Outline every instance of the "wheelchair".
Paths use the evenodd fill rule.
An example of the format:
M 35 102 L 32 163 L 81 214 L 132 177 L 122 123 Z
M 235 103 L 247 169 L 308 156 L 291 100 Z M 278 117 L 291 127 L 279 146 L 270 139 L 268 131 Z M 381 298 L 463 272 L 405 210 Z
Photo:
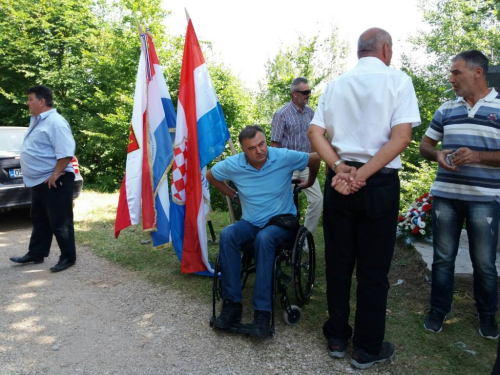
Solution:
M 299 226 L 294 238 L 276 247 L 275 252 L 272 280 L 272 305 L 271 324 L 269 328 L 269 337 L 275 334 L 275 313 L 276 297 L 280 295 L 279 299 L 283 310 L 283 317 L 286 324 L 295 325 L 301 320 L 302 314 L 300 307 L 304 305 L 310 298 L 312 294 L 315 280 L 315 246 L 312 234 L 303 226 Z M 249 275 L 255 271 L 253 241 L 243 245 L 241 249 L 241 283 L 243 288 L 247 282 Z M 218 303 L 222 298 L 221 271 L 221 263 L 218 253 L 214 268 L 213 288 L 213 310 L 209 325 L 213 328 L 216 317 L 216 308 Z M 228 330 L 230 332 L 241 333 L 249 335 L 253 324 L 234 323 Z M 298 197 L 301 189 L 298 185 L 301 180 L 292 180 L 294 203 L 297 209 L 297 214 L 300 220 Z M 293 305 L 287 294 L 291 289 L 297 305 Z

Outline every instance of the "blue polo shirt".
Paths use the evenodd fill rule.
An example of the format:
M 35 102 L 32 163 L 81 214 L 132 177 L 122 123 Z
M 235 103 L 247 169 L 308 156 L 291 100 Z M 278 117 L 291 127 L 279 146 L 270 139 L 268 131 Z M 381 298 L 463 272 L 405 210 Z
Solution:
M 307 166 L 310 156 L 306 153 L 280 148 L 268 147 L 268 160 L 259 171 L 248 163 L 244 153 L 231 156 L 216 164 L 211 170 L 213 177 L 218 181 L 231 180 L 237 186 L 242 209 L 242 218 L 257 227 L 263 227 L 271 217 L 282 214 L 296 214 L 296 208 L 293 202 L 291 183 L 293 171 L 298 170 L 304 170 Z
M 21 168 L 22 170 L 24 183 L 28 187 L 36 186 L 44 182 L 53 172 L 58 160 L 67 157 L 73 157 L 75 149 L 75 142 L 68 122 L 58 113 L 56 108 L 42 113 L 37 116 L 35 125 L 35 117 L 31 116 L 30 126 L 27 132 L 22 145 L 20 153 Z M 75 172 L 70 162 L 63 172 L 69 172 L 73 173 Z

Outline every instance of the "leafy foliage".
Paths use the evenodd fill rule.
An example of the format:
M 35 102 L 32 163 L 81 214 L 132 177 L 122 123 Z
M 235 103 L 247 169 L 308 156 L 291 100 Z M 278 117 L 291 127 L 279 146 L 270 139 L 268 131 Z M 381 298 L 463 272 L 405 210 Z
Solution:
M 322 87 L 336 75 L 342 72 L 344 68 L 344 61 L 348 53 L 347 42 L 339 39 L 337 27 L 333 26 L 330 35 L 322 40 L 318 35 L 309 39 L 299 34 L 297 44 L 278 51 L 274 58 L 268 61 L 265 67 L 266 71 L 266 78 L 259 85 L 260 89 L 257 95 L 256 121 L 260 124 L 269 127 L 275 111 L 290 100 L 290 85 L 295 77 L 304 77 L 309 80 L 311 88 Z M 315 92 L 310 99 L 310 105 L 315 108 L 321 92 Z
M 80 0 L 45 0 L 33 2 L 26 0 L 0 0 L 0 26 L 9 32 L 0 36 L 0 125 L 27 125 L 29 115 L 25 105 L 26 89 L 36 84 L 45 84 L 53 89 L 56 107 L 71 125 L 77 144 L 77 154 L 86 183 L 104 191 L 110 191 L 119 187 L 124 173 L 126 153 L 140 47 L 136 21 L 146 22 L 154 39 L 160 61 L 165 63 L 164 72 L 173 102 L 177 101 L 184 37 L 167 35 L 163 23 L 168 13 L 161 8 L 161 0 Z M 222 64 L 209 63 L 210 71 L 230 129 L 235 129 L 250 121 L 251 96 Z M 210 44 L 204 42 L 204 46 L 209 50 Z

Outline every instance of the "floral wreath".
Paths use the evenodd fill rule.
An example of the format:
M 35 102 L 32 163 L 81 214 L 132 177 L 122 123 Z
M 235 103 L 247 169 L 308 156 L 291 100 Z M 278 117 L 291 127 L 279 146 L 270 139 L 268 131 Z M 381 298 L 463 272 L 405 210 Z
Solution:
M 403 235 L 412 235 L 416 237 L 430 237 L 432 234 L 432 207 L 433 197 L 430 193 L 426 193 L 414 200 L 414 202 L 402 215 L 398 217 L 398 225 L 399 229 Z

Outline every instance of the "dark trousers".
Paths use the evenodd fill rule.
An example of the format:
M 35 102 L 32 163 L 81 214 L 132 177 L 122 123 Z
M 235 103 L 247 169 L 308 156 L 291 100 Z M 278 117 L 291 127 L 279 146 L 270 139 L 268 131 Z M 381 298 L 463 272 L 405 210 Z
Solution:
M 47 257 L 49 254 L 53 236 L 55 236 L 61 252 L 60 260 L 65 259 L 72 261 L 76 260 L 76 254 L 74 234 L 72 201 L 74 181 L 75 177 L 73 173 L 65 173 L 56 182 L 58 188 L 48 188 L 48 183 L 42 183 L 31 188 L 32 194 L 31 216 L 33 227 L 29 245 L 29 254 L 37 258 Z
M 355 348 L 361 348 L 372 355 L 379 352 L 384 338 L 387 297 L 389 288 L 388 275 L 393 255 L 395 243 L 400 191 L 399 177 L 396 170 L 390 170 L 390 174 L 379 172 L 369 178 L 365 187 L 355 194 L 345 196 L 338 193 L 331 187 L 332 171 L 325 182 L 323 224 L 324 228 L 327 294 L 329 317 L 323 327 L 324 336 L 348 340 L 352 336 L 353 330 L 348 322 L 350 311 L 349 305 L 352 273 L 356 266 L 357 289 L 356 294 L 357 299 L 354 329 L 353 344 Z

